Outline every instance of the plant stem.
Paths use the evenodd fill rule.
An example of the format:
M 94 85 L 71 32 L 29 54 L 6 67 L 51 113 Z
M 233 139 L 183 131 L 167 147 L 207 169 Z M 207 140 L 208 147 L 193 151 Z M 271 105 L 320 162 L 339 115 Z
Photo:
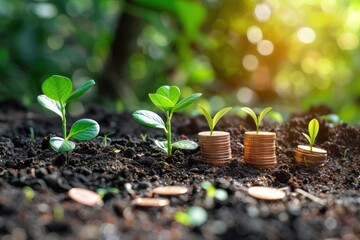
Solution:
M 166 114 L 166 121 L 167 137 L 167 147 L 168 155 L 169 157 L 172 153 L 172 149 L 171 138 L 172 138 L 171 133 L 171 121 L 172 115 L 171 111 L 167 111 Z
M 68 138 L 67 137 L 66 122 L 65 110 L 66 110 L 64 105 L 61 102 L 60 104 L 62 116 L 62 127 L 64 139 Z

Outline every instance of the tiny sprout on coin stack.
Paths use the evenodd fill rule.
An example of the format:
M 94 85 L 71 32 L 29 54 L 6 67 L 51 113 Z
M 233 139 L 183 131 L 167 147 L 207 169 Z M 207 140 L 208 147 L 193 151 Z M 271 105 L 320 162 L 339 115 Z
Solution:
M 261 123 L 262 120 L 265 116 L 272 108 L 273 107 L 268 107 L 263 110 L 258 117 L 255 112 L 251 109 L 247 107 L 242 107 L 241 110 L 249 114 L 253 119 L 255 123 L 256 127 L 256 133 L 259 133 L 259 127 Z
M 205 108 L 200 105 L 199 106 L 199 107 L 206 119 L 210 130 L 210 135 L 212 135 L 214 129 L 218 121 L 227 113 L 232 110 L 232 107 L 227 107 L 220 110 L 215 114 L 214 118 L 212 118 L 210 114 Z
M 315 118 L 311 120 L 308 125 L 308 129 L 309 135 L 305 133 L 301 133 L 305 136 L 309 143 L 310 147 L 310 151 L 312 151 L 312 148 L 315 142 L 315 140 L 319 131 L 319 123 L 317 119 Z

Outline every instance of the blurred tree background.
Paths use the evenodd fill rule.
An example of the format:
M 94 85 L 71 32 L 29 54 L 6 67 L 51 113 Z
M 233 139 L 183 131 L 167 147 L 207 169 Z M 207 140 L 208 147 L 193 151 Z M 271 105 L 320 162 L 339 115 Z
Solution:
M 11 98 L 16 99 L 27 105 L 35 103 L 36 97 L 41 91 L 41 82 L 50 75 L 59 74 L 70 77 L 76 86 L 91 78 L 97 82 L 96 88 L 89 97 L 93 101 L 121 110 L 138 108 L 148 102 L 147 94 L 163 84 L 175 84 L 181 87 L 185 96 L 194 91 L 204 92 L 203 104 L 211 105 L 214 110 L 227 105 L 267 106 L 271 105 L 282 112 L 300 112 L 318 104 L 326 104 L 346 122 L 360 122 L 360 57 L 359 48 L 360 26 L 360 1 L 340 0 L 301 0 L 293 1 L 271 0 L 256 1 L 226 0 L 19 0 L 0 0 L 0 101 Z M 77 109 L 83 106 L 78 102 Z

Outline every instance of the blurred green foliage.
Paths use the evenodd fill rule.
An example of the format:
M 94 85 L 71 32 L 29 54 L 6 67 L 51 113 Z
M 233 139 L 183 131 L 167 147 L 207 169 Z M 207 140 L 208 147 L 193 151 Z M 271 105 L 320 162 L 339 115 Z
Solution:
M 134 16 L 134 21 L 139 21 L 140 33 L 133 41 L 135 46 L 123 67 L 125 73 L 130 79 L 131 100 L 120 96 L 113 100 L 119 107 L 138 108 L 137 103 L 147 101 L 147 93 L 164 84 L 181 86 L 184 95 L 189 95 L 194 90 L 203 92 L 214 112 L 227 105 L 254 106 L 272 105 L 278 111 L 300 112 L 316 104 L 325 104 L 331 107 L 343 121 L 360 122 L 360 59 L 359 54 L 360 20 L 360 2 L 347 0 L 307 0 L 287 1 L 275 0 L 253 1 L 223 0 L 83 0 L 27 0 L 0 0 L 0 99 L 12 97 L 28 104 L 33 103 L 43 80 L 53 74 L 65 75 L 73 79 L 76 86 L 92 77 L 97 82 L 106 81 L 103 77 L 104 67 L 114 53 L 111 48 L 116 27 L 124 13 Z M 101 91 L 98 96 L 107 94 Z M 203 99 L 201 104 L 206 105 Z

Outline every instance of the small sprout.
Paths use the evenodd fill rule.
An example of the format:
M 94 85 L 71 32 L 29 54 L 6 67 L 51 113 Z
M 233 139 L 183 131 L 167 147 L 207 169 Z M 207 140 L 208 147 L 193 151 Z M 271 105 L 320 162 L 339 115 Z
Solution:
M 204 181 L 206 182 L 201 183 L 201 187 L 206 190 L 207 196 L 209 198 L 215 198 L 221 201 L 226 201 L 228 198 L 228 194 L 225 190 L 221 189 L 216 189 L 215 186 L 208 181 Z
M 232 110 L 232 107 L 227 107 L 220 110 L 215 114 L 214 118 L 212 118 L 209 112 L 203 107 L 199 105 L 199 107 L 206 119 L 210 130 L 210 135 L 212 135 L 214 129 L 218 121 L 227 113 Z
M 35 131 L 33 127 L 30 127 L 29 130 L 30 134 L 30 138 L 31 140 L 35 140 Z
M 44 81 L 42 85 L 42 90 L 44 94 L 37 97 L 39 104 L 60 116 L 62 120 L 62 124 L 63 138 L 59 137 L 52 137 L 50 140 L 50 145 L 55 151 L 62 152 L 67 152 L 73 150 L 76 144 L 69 139 L 84 140 L 89 140 L 97 136 L 100 129 L 99 125 L 96 121 L 89 119 L 81 119 L 75 122 L 71 127 L 69 133 L 67 133 L 66 124 L 66 108 L 70 103 L 78 98 L 90 89 L 95 84 L 94 80 L 90 80 L 75 90 L 74 92 L 71 80 L 63 76 L 53 75 Z
M 23 189 L 23 191 L 25 198 L 27 202 L 31 202 L 35 196 L 35 192 L 31 187 L 27 186 L 26 185 Z
M 119 194 L 120 192 L 118 188 L 100 188 L 96 190 L 96 191 L 102 199 L 103 199 L 106 194 L 110 193 Z
M 60 221 L 64 219 L 64 209 L 60 204 L 56 204 L 53 211 L 53 216 L 55 220 L 56 221 Z
M 314 144 L 316 137 L 319 131 L 319 123 L 317 119 L 315 118 L 311 120 L 308 125 L 308 129 L 309 135 L 305 134 L 307 133 L 302 133 L 306 138 L 308 140 L 310 147 L 310 151 L 312 151 L 312 148 Z
M 163 129 L 167 136 L 167 140 L 165 144 L 161 144 L 161 149 L 166 150 L 169 156 L 172 154 L 172 147 L 177 147 L 177 145 L 172 144 L 171 120 L 174 113 L 183 109 L 187 107 L 191 104 L 198 100 L 202 94 L 198 93 L 193 94 L 179 101 L 180 95 L 180 89 L 176 86 L 166 86 L 166 85 L 157 89 L 156 93 L 149 94 L 149 97 L 153 104 L 165 113 L 166 119 L 166 124 L 159 115 L 151 111 L 145 110 L 139 110 L 135 111 L 132 115 L 135 120 L 139 123 L 145 126 L 153 128 L 158 128 Z M 188 144 L 185 149 L 196 149 L 197 147 L 197 144 L 193 142 L 188 140 L 184 140 L 180 145 L 181 146 Z M 154 143 L 159 147 L 158 143 Z M 195 144 L 196 144 L 196 147 L 194 148 Z
M 111 143 L 111 139 L 108 137 L 114 134 L 116 132 L 114 131 L 111 132 L 106 134 L 104 134 L 103 141 L 103 146 L 106 147 Z
M 259 127 L 261 123 L 262 120 L 265 116 L 272 108 L 273 107 L 268 107 L 263 110 L 258 117 L 255 112 L 251 109 L 247 107 L 242 107 L 241 110 L 249 114 L 253 119 L 255 123 L 256 127 L 256 133 L 260 132 L 259 131 Z
M 207 211 L 202 208 L 197 206 L 191 206 L 186 212 L 182 211 L 177 211 L 174 216 L 175 221 L 185 226 L 195 226 L 193 227 L 199 226 L 203 224 L 207 221 L 208 217 Z
M 147 140 L 148 135 L 145 133 L 144 134 L 140 134 L 141 140 L 144 142 L 148 141 Z
M 347 154 L 349 150 L 347 147 L 344 151 L 343 155 L 343 159 L 346 159 L 347 155 Z

